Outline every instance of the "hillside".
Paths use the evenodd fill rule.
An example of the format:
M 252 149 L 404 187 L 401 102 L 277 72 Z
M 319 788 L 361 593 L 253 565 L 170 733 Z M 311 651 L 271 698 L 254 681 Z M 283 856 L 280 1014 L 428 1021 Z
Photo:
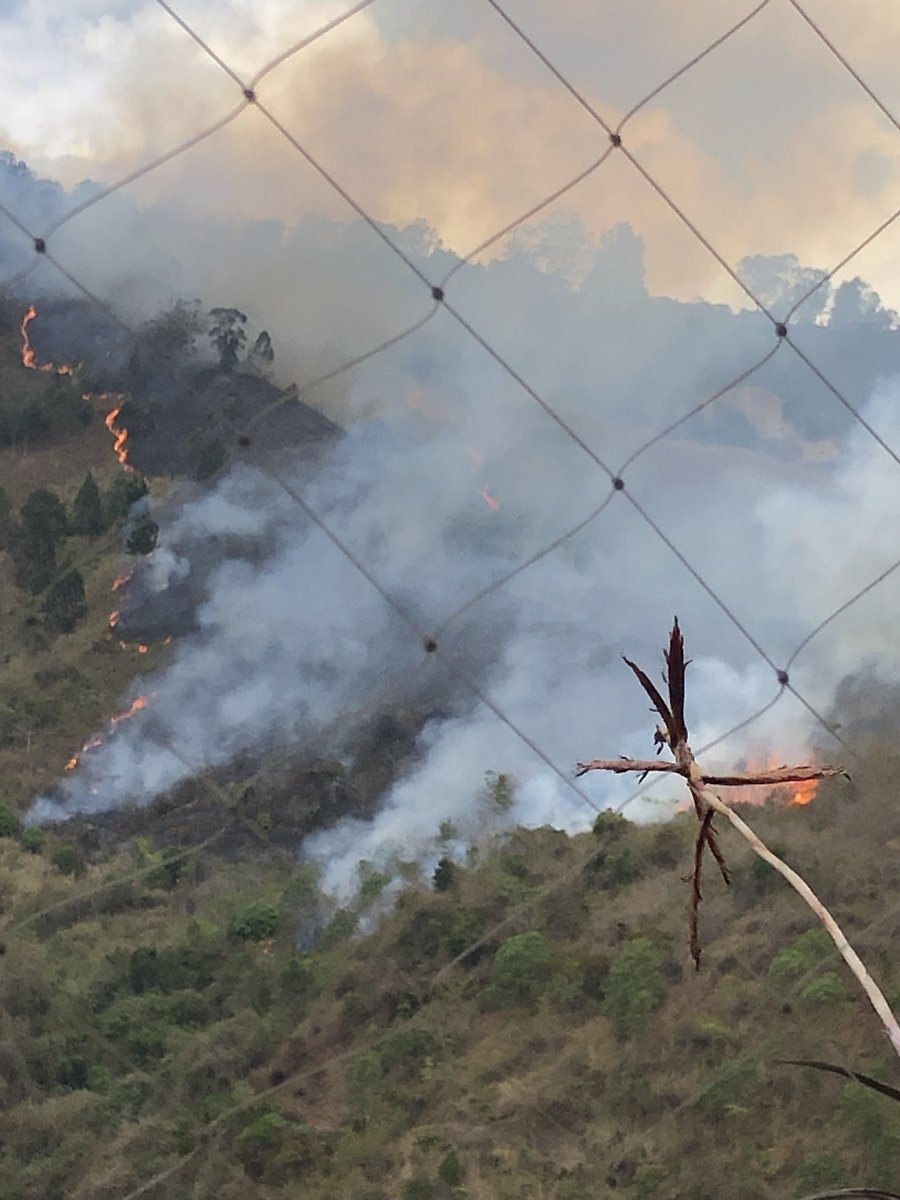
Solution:
M 728 892 L 710 880 L 703 914 L 704 968 L 695 976 L 686 954 L 686 902 L 693 819 L 644 829 L 607 816 L 593 833 L 571 838 L 554 829 L 499 831 L 427 880 L 410 864 L 398 864 L 392 880 L 362 862 L 358 897 L 341 910 L 318 894 L 313 871 L 276 847 L 270 822 L 257 818 L 255 850 L 238 863 L 221 858 L 214 840 L 173 857 L 144 836 L 107 853 L 90 850 L 90 829 L 77 823 L 50 834 L 43 846 L 0 840 L 6 933 L 3 993 L 5 1098 L 4 1193 L 12 1198 L 118 1199 L 160 1174 L 147 1193 L 159 1197 L 476 1198 L 635 1196 L 798 1197 L 826 1184 L 898 1185 L 899 1107 L 855 1084 L 776 1062 L 788 1056 L 838 1061 L 896 1082 L 896 1068 L 879 1028 L 808 913 L 772 874 L 725 838 L 736 881 Z M 899 764 L 882 750 L 878 766 L 851 784 L 829 783 L 810 807 L 753 809 L 753 821 L 826 895 L 892 998 L 900 1001 L 900 978 L 892 948 L 900 931 L 897 859 L 900 830 L 893 794 Z
M 117 460 L 105 418 L 110 400 L 91 402 L 91 378 L 23 366 L 20 306 L 7 309 L 0 332 L 0 416 L 9 435 L 0 452 L 3 487 L 0 616 L 4 644 L 0 723 L 0 909 L 2 913 L 0 1168 L 8 1200 L 244 1199 L 277 1200 L 493 1200 L 685 1197 L 691 1200 L 798 1198 L 829 1186 L 900 1186 L 900 1104 L 833 1076 L 777 1062 L 785 1057 L 836 1061 L 896 1084 L 899 1073 L 879 1027 L 810 914 L 770 871 L 723 831 L 734 886 L 708 877 L 701 919 L 703 969 L 695 975 L 687 951 L 687 909 L 694 817 L 642 828 L 605 813 L 590 834 L 506 828 L 503 776 L 486 781 L 481 838 L 461 847 L 433 795 L 434 852 L 426 869 L 402 860 L 385 869 L 360 861 L 356 894 L 342 903 L 320 892 L 316 870 L 298 858 L 304 834 L 345 814 L 369 816 L 388 785 L 413 759 L 424 712 L 397 707 L 361 725 L 352 757 L 242 759 L 186 783 L 149 807 L 24 829 L 18 817 L 32 798 L 60 776 L 69 757 L 115 713 L 121 697 L 168 649 L 122 642 L 110 625 L 114 581 L 141 551 L 125 552 L 143 483 Z M 845 690 L 840 718 L 871 765 L 848 782 L 827 781 L 809 807 L 754 807 L 750 820 L 822 893 L 893 1001 L 900 1002 L 898 757 L 892 743 L 891 697 L 872 695 Z M 205 397 L 268 405 L 279 396 L 258 378 L 245 388 L 206 370 Z M 73 571 L 83 580 L 83 597 L 67 607 L 48 599 Z M 40 518 L 51 532 L 52 553 L 21 538 Z M 86 475 L 96 481 L 98 525 L 87 528 Z M 149 480 L 154 502 L 172 485 L 163 473 Z

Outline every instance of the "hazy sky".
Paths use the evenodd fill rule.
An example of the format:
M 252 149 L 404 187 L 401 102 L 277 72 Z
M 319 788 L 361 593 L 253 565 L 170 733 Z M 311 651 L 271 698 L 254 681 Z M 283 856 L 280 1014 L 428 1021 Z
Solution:
M 606 149 L 605 135 L 484 0 L 378 0 L 334 32 L 278 67 L 259 86 L 260 98 L 377 219 L 401 224 L 424 217 L 457 253 L 469 250 L 584 169 Z M 807 264 L 830 268 L 897 207 L 900 133 L 852 80 L 787 0 L 772 0 L 732 39 L 645 106 L 622 131 L 627 146 L 734 265 L 747 254 L 793 252 Z M 0 140 L 45 173 L 73 184 L 84 177 L 113 181 L 222 117 L 240 100 L 239 90 L 154 1 L 22 0 L 4 6 L 0 20 Z M 552 0 L 517 0 L 509 12 L 611 124 L 755 6 L 748 0 Z M 131 187 L 131 195 L 229 219 L 294 220 L 311 211 L 344 216 L 347 208 L 252 109 L 211 140 Z M 556 206 L 576 212 L 594 233 L 627 219 L 646 238 L 650 289 L 682 296 L 701 294 L 740 303 L 740 295 L 626 160 L 616 155 Z M 180 0 L 175 8 L 243 78 L 349 5 L 316 0 Z M 882 99 L 900 113 L 900 81 L 895 70 L 900 11 L 890 0 L 807 0 L 806 9 Z M 886 233 L 853 267 L 891 300 L 900 299 L 900 229 Z

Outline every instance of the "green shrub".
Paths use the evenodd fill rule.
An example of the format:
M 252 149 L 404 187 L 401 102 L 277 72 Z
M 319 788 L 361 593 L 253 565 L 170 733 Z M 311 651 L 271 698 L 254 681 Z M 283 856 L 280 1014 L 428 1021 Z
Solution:
M 20 840 L 22 847 L 30 853 L 40 853 L 44 846 L 46 838 L 43 830 L 37 826 L 30 826 L 22 830 Z
M 446 1184 L 451 1187 L 458 1187 L 462 1180 L 462 1169 L 457 1152 L 454 1148 L 447 1154 L 438 1167 L 438 1177 Z
M 444 856 L 438 862 L 433 873 L 432 882 L 433 886 L 436 891 L 442 892 L 451 890 L 456 882 L 456 866 L 450 858 Z
M 236 1138 L 234 1144 L 234 1154 L 251 1178 L 257 1179 L 262 1175 L 267 1163 L 277 1152 L 283 1140 L 283 1133 L 291 1123 L 277 1112 L 268 1112 L 261 1115 L 255 1115 Z
M 422 1028 L 401 1028 L 385 1035 L 379 1051 L 383 1072 L 399 1079 L 412 1079 L 418 1077 L 424 1067 L 440 1053 L 440 1044 L 432 1033 Z
M 332 948 L 348 938 L 354 933 L 358 923 L 358 917 L 351 910 L 342 908 L 337 910 L 327 924 L 323 932 L 320 944 L 322 948 Z
M 546 985 L 552 973 L 552 948 L 545 935 L 536 929 L 509 937 L 499 948 L 493 962 L 491 972 L 491 988 L 496 998 L 501 1002 L 530 1005 L 535 1002 Z
M 599 813 L 592 826 L 592 832 L 597 839 L 605 844 L 609 844 L 619 841 L 629 832 L 629 822 L 621 814 L 611 809 L 607 809 Z
M 273 935 L 280 919 L 280 912 L 276 905 L 263 901 L 253 901 L 232 919 L 229 929 L 230 936 L 247 940 L 260 941 Z
M 846 1003 L 850 999 L 848 991 L 842 978 L 835 972 L 826 972 L 806 984 L 799 993 L 798 1000 L 805 1005 L 836 1006 Z
M 84 865 L 80 854 L 76 847 L 68 843 L 58 845 L 51 855 L 51 862 L 61 873 L 71 875 L 76 877 L 82 874 L 84 870 Z
M 770 965 L 768 973 L 773 980 L 789 980 L 803 975 L 836 955 L 836 950 L 830 936 L 824 928 L 816 927 L 803 932 L 777 954 Z
M 18 837 L 20 830 L 20 822 L 17 814 L 9 805 L 4 802 L 0 802 L 0 837 Z
M 646 938 L 636 938 L 625 943 L 612 961 L 606 980 L 606 993 L 602 1010 L 612 1021 L 620 1036 L 629 1036 L 639 1032 L 644 1028 L 650 1015 L 661 1003 L 667 983 L 663 972 L 663 956 L 654 943 Z

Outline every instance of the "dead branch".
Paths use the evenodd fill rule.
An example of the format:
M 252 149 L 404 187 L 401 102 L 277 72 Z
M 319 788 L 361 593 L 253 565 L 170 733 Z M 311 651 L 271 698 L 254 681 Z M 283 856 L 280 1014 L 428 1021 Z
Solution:
M 825 766 L 821 767 L 806 765 L 790 767 L 785 766 L 753 772 L 736 772 L 725 775 L 710 773 L 703 775 L 708 783 L 716 786 L 775 785 L 793 782 L 801 782 L 839 776 L 850 778 L 844 768 Z M 580 776 L 592 770 L 602 770 L 616 773 L 637 772 L 646 774 L 651 772 L 680 774 L 687 778 L 688 768 L 676 762 L 620 758 L 611 760 L 598 759 L 576 765 L 576 775 Z
M 840 767 L 783 766 L 771 770 L 716 775 L 702 771 L 689 745 L 684 710 L 686 666 L 682 636 L 676 617 L 665 656 L 667 666 L 668 704 L 645 672 L 632 661 L 625 659 L 665 724 L 665 731 L 658 727 L 653 739 L 659 750 L 668 745 L 674 755 L 674 762 L 622 758 L 611 760 L 597 759 L 577 764 L 577 775 L 596 769 L 618 773 L 633 771 L 646 775 L 651 772 L 674 773 L 685 778 L 700 826 L 695 844 L 690 911 L 690 952 L 698 970 L 701 952 L 698 929 L 703 851 L 707 846 L 717 862 L 725 882 L 729 882 L 728 869 L 718 844 L 713 818 L 720 813 L 750 845 L 755 853 L 775 869 L 797 892 L 823 924 L 880 1019 L 895 1051 L 900 1057 L 900 1026 L 881 992 L 835 920 L 801 876 L 770 851 L 752 829 L 712 789 L 711 785 L 726 786 L 773 785 L 846 775 Z

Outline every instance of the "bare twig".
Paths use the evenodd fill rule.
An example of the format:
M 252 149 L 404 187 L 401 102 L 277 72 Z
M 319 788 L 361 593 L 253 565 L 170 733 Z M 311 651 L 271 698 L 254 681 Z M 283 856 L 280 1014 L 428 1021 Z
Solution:
M 736 812 L 710 786 L 775 785 L 847 774 L 839 767 L 783 766 L 765 771 L 717 775 L 703 771 L 690 748 L 684 712 L 686 666 L 682 636 L 676 617 L 666 655 L 669 704 L 643 670 L 628 659 L 624 659 L 645 690 L 665 724 L 665 730 L 658 728 L 654 739 L 658 747 L 668 746 L 674 755 L 674 762 L 622 758 L 611 760 L 598 759 L 578 764 L 578 775 L 597 769 L 621 774 L 626 771 L 676 773 L 686 780 L 700 825 L 695 845 L 690 912 L 690 952 L 698 970 L 701 952 L 698 929 L 703 849 L 707 846 L 717 862 L 726 884 L 729 880 L 727 866 L 718 844 L 713 819 L 719 813 L 739 832 L 758 856 L 774 868 L 797 892 L 823 924 L 883 1024 L 896 1054 L 900 1057 L 900 1027 L 888 1003 L 830 912 L 800 875 L 774 854 Z M 846 1195 L 865 1195 L 874 1193 L 849 1191 Z
M 842 767 L 819 767 L 808 765 L 789 767 L 785 766 L 753 772 L 734 772 L 727 775 L 704 773 L 706 783 L 717 786 L 739 786 L 763 784 L 779 785 L 785 783 L 807 781 L 838 776 L 849 778 L 848 774 Z M 648 773 L 654 772 L 679 774 L 687 778 L 689 772 L 688 768 L 676 762 L 621 758 L 610 760 L 599 759 L 577 764 L 576 775 L 580 776 L 592 770 L 601 770 L 617 773 L 635 772 Z

